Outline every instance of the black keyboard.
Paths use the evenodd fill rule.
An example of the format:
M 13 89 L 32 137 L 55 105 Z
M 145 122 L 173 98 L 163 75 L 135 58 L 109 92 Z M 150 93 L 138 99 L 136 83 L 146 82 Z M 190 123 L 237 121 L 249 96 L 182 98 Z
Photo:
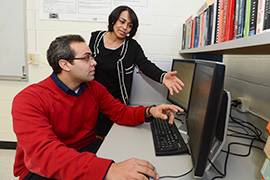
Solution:
M 153 119 L 150 124 L 151 124 L 151 127 L 154 144 L 156 156 L 176 155 L 181 154 L 188 153 L 188 149 L 178 129 L 175 124 L 171 125 L 166 121 L 158 119 Z

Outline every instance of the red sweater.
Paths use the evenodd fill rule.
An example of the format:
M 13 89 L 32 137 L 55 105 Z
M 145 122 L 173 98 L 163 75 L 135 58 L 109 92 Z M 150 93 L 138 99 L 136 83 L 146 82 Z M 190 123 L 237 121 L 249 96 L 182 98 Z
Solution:
M 66 93 L 57 86 L 50 77 L 40 82 L 30 86 L 20 92 L 14 99 L 12 107 L 13 125 L 18 141 L 14 169 L 14 175 L 23 179 L 30 171 L 39 175 L 60 180 L 79 179 L 103 179 L 113 160 L 98 158 L 95 154 L 87 152 L 79 153 L 77 150 L 89 144 L 95 140 L 95 129 L 98 113 L 101 111 L 116 123 L 124 125 L 137 125 L 144 122 L 144 107 L 127 107 L 112 97 L 102 85 L 95 81 L 89 81 L 87 88 L 80 96 L 73 96 Z

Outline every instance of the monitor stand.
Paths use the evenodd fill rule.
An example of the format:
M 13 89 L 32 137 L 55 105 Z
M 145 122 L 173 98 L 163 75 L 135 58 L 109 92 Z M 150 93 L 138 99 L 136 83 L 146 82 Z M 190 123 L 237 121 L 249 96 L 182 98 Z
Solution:
M 231 96 L 229 91 L 224 90 L 223 97 L 222 95 L 221 107 L 218 121 L 216 129 L 216 133 L 214 138 L 212 147 L 209 154 L 208 159 L 213 163 L 221 151 L 224 146 L 226 142 L 227 130 L 229 119 L 230 110 L 231 104 Z M 209 170 L 211 166 L 211 165 L 208 161 L 207 164 L 205 171 Z
M 182 113 L 176 113 L 175 116 L 175 120 L 181 121 L 180 122 L 180 127 L 179 125 L 177 126 L 179 130 L 180 133 L 187 135 L 187 131 L 186 120 L 186 113 L 180 112 Z

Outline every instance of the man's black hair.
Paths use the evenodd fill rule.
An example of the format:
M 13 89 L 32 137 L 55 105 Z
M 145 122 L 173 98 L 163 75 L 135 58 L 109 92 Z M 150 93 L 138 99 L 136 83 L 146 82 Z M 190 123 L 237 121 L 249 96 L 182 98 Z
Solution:
M 49 64 L 52 68 L 55 73 L 57 74 L 61 72 L 62 70 L 62 69 L 59 65 L 59 61 L 60 59 L 64 59 L 72 63 L 74 59 L 75 55 L 73 50 L 71 49 L 70 44 L 74 42 L 85 42 L 85 40 L 79 35 L 63 35 L 65 36 L 60 36 L 56 38 L 56 39 L 52 41 L 47 51 L 47 59 Z

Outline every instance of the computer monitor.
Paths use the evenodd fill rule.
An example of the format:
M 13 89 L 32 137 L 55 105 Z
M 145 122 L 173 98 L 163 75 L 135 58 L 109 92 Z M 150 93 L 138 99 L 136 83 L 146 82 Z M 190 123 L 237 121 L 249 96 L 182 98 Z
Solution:
M 191 91 L 193 78 L 195 66 L 195 60 L 188 60 L 178 59 L 174 59 L 172 63 L 172 66 L 171 71 L 177 71 L 177 77 L 182 80 L 182 81 L 184 84 L 184 86 L 181 92 L 170 95 L 169 90 L 167 96 L 167 100 L 174 104 L 178 105 L 179 106 L 184 109 L 184 110 L 187 114 L 189 104 L 190 94 Z
M 202 177 L 205 171 L 208 159 L 208 156 L 212 146 L 213 141 L 216 131 L 216 126 L 219 114 L 220 106 L 222 97 L 223 89 L 224 78 L 225 68 L 224 64 L 216 62 L 206 61 L 196 61 L 196 65 L 191 92 L 188 112 L 187 119 L 187 130 L 189 137 L 189 145 L 191 153 L 192 160 L 194 168 L 194 177 Z

